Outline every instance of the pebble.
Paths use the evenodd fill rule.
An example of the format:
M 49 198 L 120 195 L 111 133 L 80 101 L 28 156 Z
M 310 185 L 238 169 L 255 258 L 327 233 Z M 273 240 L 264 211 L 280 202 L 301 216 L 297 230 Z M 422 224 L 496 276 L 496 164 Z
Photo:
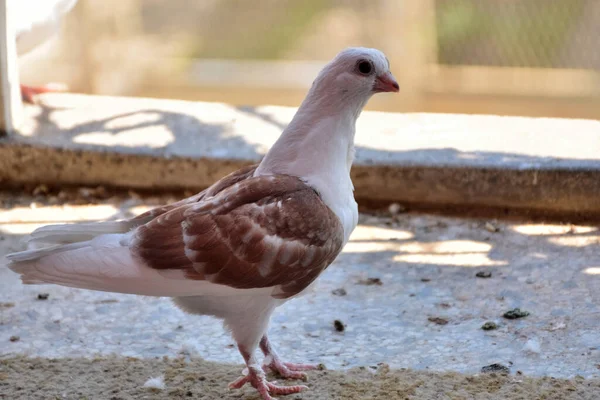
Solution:
M 486 321 L 481 327 L 481 329 L 486 331 L 498 329 L 498 325 L 495 322 L 491 321 Z
M 49 189 L 47 185 L 43 184 L 42 184 L 35 187 L 32 193 L 35 196 L 41 195 L 45 195 L 49 193 Z
M 448 324 L 449 320 L 441 317 L 429 317 L 428 320 L 429 321 L 438 325 L 444 325 Z
M 490 222 L 486 222 L 484 226 L 486 230 L 492 233 L 494 233 L 499 232 L 500 228 L 495 225 L 494 224 Z
M 509 374 L 510 372 L 510 368 L 506 366 L 499 363 L 493 363 L 495 364 L 488 365 L 481 368 L 481 372 L 484 373 L 496 373 Z
M 336 296 L 345 296 L 347 295 L 347 291 L 343 288 L 340 288 L 333 290 L 331 293 Z
M 369 278 L 362 280 L 358 281 L 358 284 L 370 286 L 372 285 L 376 285 L 380 286 L 384 284 L 383 283 L 380 278 Z
M 400 213 L 401 212 L 405 211 L 405 208 L 401 205 L 398 203 L 392 203 L 388 208 L 389 213 L 393 215 L 396 215 Z
M 513 309 L 508 311 L 503 314 L 503 317 L 507 319 L 516 319 L 523 318 L 531 314 L 527 311 L 522 310 L 519 308 L 515 308 Z

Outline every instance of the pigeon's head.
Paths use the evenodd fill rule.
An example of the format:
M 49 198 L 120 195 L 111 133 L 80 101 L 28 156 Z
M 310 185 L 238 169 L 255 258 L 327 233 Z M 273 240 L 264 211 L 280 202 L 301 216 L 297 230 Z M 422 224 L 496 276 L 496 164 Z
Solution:
M 323 72 L 323 80 L 327 80 L 327 86 L 333 85 L 340 92 L 358 96 L 363 95 L 369 98 L 373 93 L 388 92 L 399 92 L 399 86 L 396 80 L 390 71 L 390 67 L 389 62 L 385 55 L 379 50 L 370 48 L 348 48 L 339 53 L 327 66 Z

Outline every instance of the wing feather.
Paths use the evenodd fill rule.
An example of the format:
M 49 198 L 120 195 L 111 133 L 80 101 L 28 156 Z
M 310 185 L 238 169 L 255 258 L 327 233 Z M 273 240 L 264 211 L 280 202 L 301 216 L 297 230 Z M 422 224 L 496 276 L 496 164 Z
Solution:
M 158 216 L 134 231 L 130 245 L 132 253 L 153 269 L 183 269 L 188 279 L 208 281 L 240 289 L 274 287 L 273 296 L 283 298 L 291 297 L 306 288 L 335 258 L 341 250 L 343 241 L 343 229 L 337 216 L 325 205 L 316 192 L 298 178 L 283 176 L 248 177 L 236 181 L 208 197 L 204 196 L 200 201 L 185 203 Z

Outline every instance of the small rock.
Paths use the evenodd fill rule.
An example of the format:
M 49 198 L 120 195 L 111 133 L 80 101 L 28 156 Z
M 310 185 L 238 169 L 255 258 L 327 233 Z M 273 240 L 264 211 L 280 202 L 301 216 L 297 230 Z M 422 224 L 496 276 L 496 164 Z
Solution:
M 532 278 L 527 278 L 525 281 L 526 284 L 531 284 L 535 283 L 535 280 Z
M 429 282 L 432 280 L 429 278 L 421 278 L 421 281 L 424 282 Z
M 47 300 L 49 298 L 49 294 L 47 293 L 41 293 L 37 295 L 37 299 L 40 300 Z
M 492 233 L 495 233 L 500 231 L 500 228 L 498 227 L 494 224 L 490 222 L 486 222 L 484 226 L 486 230 Z
M 444 325 L 448 324 L 449 320 L 441 317 L 429 317 L 428 320 L 429 321 L 438 325 Z
M 20 337 L 18 336 L 14 336 L 14 335 L 9 338 L 10 342 L 16 342 L 20 340 Z
M 358 281 L 358 284 L 363 285 L 371 286 L 372 285 L 376 285 L 380 286 L 384 284 L 383 283 L 380 278 L 366 278 L 368 279 Z
M 0 308 L 11 308 L 15 306 L 15 304 L 11 302 L 3 302 L 1 303 L 0 304 Z
M 333 290 L 331 293 L 336 296 L 345 296 L 347 295 L 347 291 L 343 288 L 340 288 Z
M 58 193 L 58 196 L 57 196 L 60 201 L 64 201 L 68 200 L 69 196 L 69 195 L 66 191 L 62 190 Z
M 337 332 L 344 332 L 345 328 L 345 326 L 341 320 L 336 319 L 335 321 L 334 319 L 334 327 Z
M 108 198 L 109 196 L 108 192 L 104 186 L 98 186 L 94 191 L 94 196 L 98 198 L 103 199 Z
M 396 215 L 400 213 L 401 212 L 405 211 L 405 208 L 401 205 L 398 203 L 392 203 L 388 208 L 389 213 L 393 215 Z
M 59 200 L 57 196 L 48 196 L 47 200 L 49 205 L 55 205 L 59 203 Z
M 530 315 L 530 313 L 519 308 L 515 308 L 504 313 L 503 317 L 507 319 L 516 319 L 523 318 L 529 315 Z
M 381 362 L 377 364 L 377 372 L 381 374 L 386 374 L 390 372 L 390 368 L 389 364 L 382 362 Z
M 78 189 L 78 195 L 84 198 L 84 199 L 88 199 L 92 197 L 93 197 L 94 191 L 94 190 L 90 188 L 83 187 Z
M 491 321 L 486 321 L 481 327 L 481 329 L 486 331 L 498 329 L 498 325 L 495 322 Z
M 510 372 L 510 368 L 498 363 L 493 363 L 495 364 L 488 365 L 481 368 L 481 372 L 484 373 L 493 373 L 495 372 L 505 374 L 509 374 Z
M 120 301 L 116 299 L 102 299 L 104 300 L 100 300 L 93 302 L 96 304 L 108 304 L 117 303 Z
M 32 193 L 35 196 L 41 195 L 45 195 L 49 193 L 49 189 L 46 184 L 42 184 L 35 187 Z
M 489 271 L 480 271 L 476 273 L 475 276 L 479 278 L 490 278 L 492 277 L 492 273 Z

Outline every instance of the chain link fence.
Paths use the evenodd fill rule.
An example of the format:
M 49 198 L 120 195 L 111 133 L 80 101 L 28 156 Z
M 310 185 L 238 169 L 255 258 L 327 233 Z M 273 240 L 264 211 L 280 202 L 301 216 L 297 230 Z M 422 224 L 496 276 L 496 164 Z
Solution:
M 436 0 L 435 7 L 438 54 L 438 63 L 448 65 L 467 65 L 513 67 L 600 69 L 600 1 L 596 0 Z
M 183 0 L 143 0 L 140 5 L 143 28 L 145 33 L 169 35 L 187 43 L 186 56 L 199 58 L 240 59 L 327 59 L 341 47 L 357 44 L 380 47 L 395 18 L 390 12 L 408 10 L 413 2 L 424 0 L 393 0 L 399 7 L 389 7 L 390 0 L 261 0 L 257 3 L 232 0 L 209 0 L 198 2 Z M 507 67 L 600 69 L 600 0 L 426 0 L 432 9 L 437 52 L 437 62 L 446 65 L 498 66 Z
M 356 45 L 381 48 L 391 60 L 394 74 L 402 81 L 402 95 L 375 97 L 368 105 L 373 109 L 389 111 L 472 112 L 597 118 L 600 96 L 600 0 L 201 0 L 79 0 L 78 5 L 67 17 L 57 51 L 49 52 L 49 58 L 22 63 L 21 76 L 27 83 L 63 82 L 73 90 L 85 93 L 218 101 L 234 104 L 266 104 L 297 105 L 303 98 L 318 69 L 342 48 Z

